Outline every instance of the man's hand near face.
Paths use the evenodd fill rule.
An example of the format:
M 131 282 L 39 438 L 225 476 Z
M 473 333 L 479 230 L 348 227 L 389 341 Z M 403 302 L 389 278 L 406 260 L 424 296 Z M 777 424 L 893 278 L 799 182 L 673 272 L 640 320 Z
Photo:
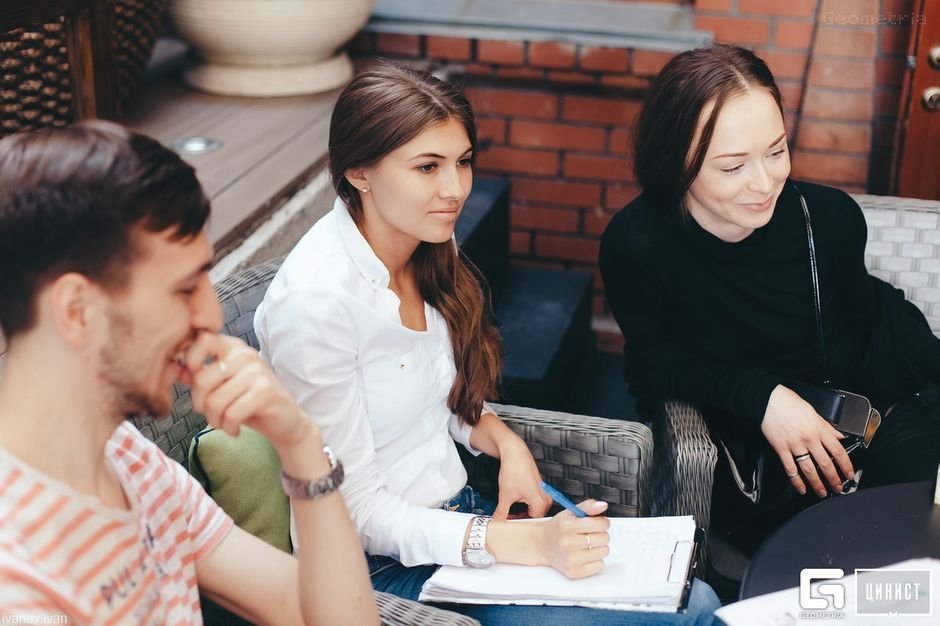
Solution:
M 200 588 L 218 603 L 256 623 L 287 624 L 379 623 L 362 547 L 338 490 L 315 500 L 291 499 L 301 548 L 299 561 L 236 527 L 214 551 L 196 565 Z M 190 385 L 194 408 L 205 415 L 209 424 L 235 437 L 244 424 L 268 438 L 279 453 L 285 473 L 304 480 L 318 480 L 331 471 L 320 434 L 257 352 L 238 339 L 203 331 L 185 354 L 181 381 Z

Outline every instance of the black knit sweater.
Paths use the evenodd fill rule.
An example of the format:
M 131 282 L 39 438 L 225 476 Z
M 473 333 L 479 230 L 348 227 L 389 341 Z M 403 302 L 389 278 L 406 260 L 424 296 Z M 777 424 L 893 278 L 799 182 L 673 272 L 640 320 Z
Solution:
M 676 207 L 654 206 L 648 197 L 640 196 L 615 216 L 602 236 L 600 264 L 610 306 L 625 336 L 625 375 L 634 394 L 646 405 L 670 397 L 697 403 L 760 424 L 772 389 L 792 379 L 819 384 L 828 378 L 833 386 L 867 395 L 880 410 L 925 384 L 926 380 L 940 381 L 940 341 L 933 336 L 922 314 L 895 288 L 868 274 L 863 260 L 868 231 L 860 207 L 846 194 L 836 189 L 798 182 L 810 210 L 818 264 L 827 365 L 819 354 L 805 222 L 793 181 L 786 184 L 769 223 L 738 243 L 727 243 L 706 232 L 691 218 L 682 219 Z

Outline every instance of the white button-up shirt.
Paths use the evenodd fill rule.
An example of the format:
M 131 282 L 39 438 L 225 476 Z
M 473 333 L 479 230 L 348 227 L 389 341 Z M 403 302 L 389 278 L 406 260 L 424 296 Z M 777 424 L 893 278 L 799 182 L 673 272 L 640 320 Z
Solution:
M 334 208 L 310 229 L 283 262 L 253 320 L 261 352 L 343 462 L 347 475 L 341 490 L 367 553 L 393 556 L 407 566 L 432 563 L 460 565 L 463 539 L 470 516 L 438 508 L 466 484 L 467 476 L 456 449 L 455 440 L 476 454 L 469 444 L 470 426 L 460 423 L 447 407 L 447 398 L 456 374 L 446 321 L 435 308 L 425 304 L 427 332 L 414 331 L 401 324 L 398 298 L 389 288 L 389 273 L 357 228 L 344 203 L 337 199 Z

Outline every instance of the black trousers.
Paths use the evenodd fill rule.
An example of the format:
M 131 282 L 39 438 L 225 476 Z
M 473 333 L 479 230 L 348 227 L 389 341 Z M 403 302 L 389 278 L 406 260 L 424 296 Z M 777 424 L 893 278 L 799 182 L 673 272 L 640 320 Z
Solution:
M 764 468 L 760 500 L 755 503 L 742 494 L 735 481 L 725 454 L 720 445 L 712 499 L 711 518 L 714 531 L 719 532 L 744 553 L 750 555 L 778 527 L 799 512 L 823 500 L 808 489 L 806 495 L 800 496 L 793 488 L 776 453 L 761 435 L 753 445 L 763 448 Z M 864 469 L 860 484 L 861 489 L 907 482 L 935 480 L 940 462 L 940 421 L 934 413 L 936 409 L 919 394 L 895 405 L 887 414 L 868 448 L 855 450 L 850 457 L 856 470 Z M 849 494 L 827 497 L 853 497 Z

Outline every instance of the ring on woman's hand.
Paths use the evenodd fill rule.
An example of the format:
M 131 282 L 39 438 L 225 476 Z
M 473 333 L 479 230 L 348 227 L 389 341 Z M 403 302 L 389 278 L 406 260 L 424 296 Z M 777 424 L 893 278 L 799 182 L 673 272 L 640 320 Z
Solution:
M 591 540 L 590 535 L 587 534 L 585 535 L 587 540 L 588 548 L 589 551 L 593 549 Z
M 227 365 L 224 360 L 219 359 L 217 362 L 219 369 L 219 370 L 223 377 L 227 376 L 229 370 Z
M 788 473 L 785 475 L 789 478 L 793 478 L 798 476 L 799 474 L 799 470 L 798 470 L 791 474 Z
M 813 458 L 812 457 L 812 455 L 808 452 L 806 453 L 794 456 L 794 462 L 795 460 L 798 464 L 799 463 L 805 460 Z

